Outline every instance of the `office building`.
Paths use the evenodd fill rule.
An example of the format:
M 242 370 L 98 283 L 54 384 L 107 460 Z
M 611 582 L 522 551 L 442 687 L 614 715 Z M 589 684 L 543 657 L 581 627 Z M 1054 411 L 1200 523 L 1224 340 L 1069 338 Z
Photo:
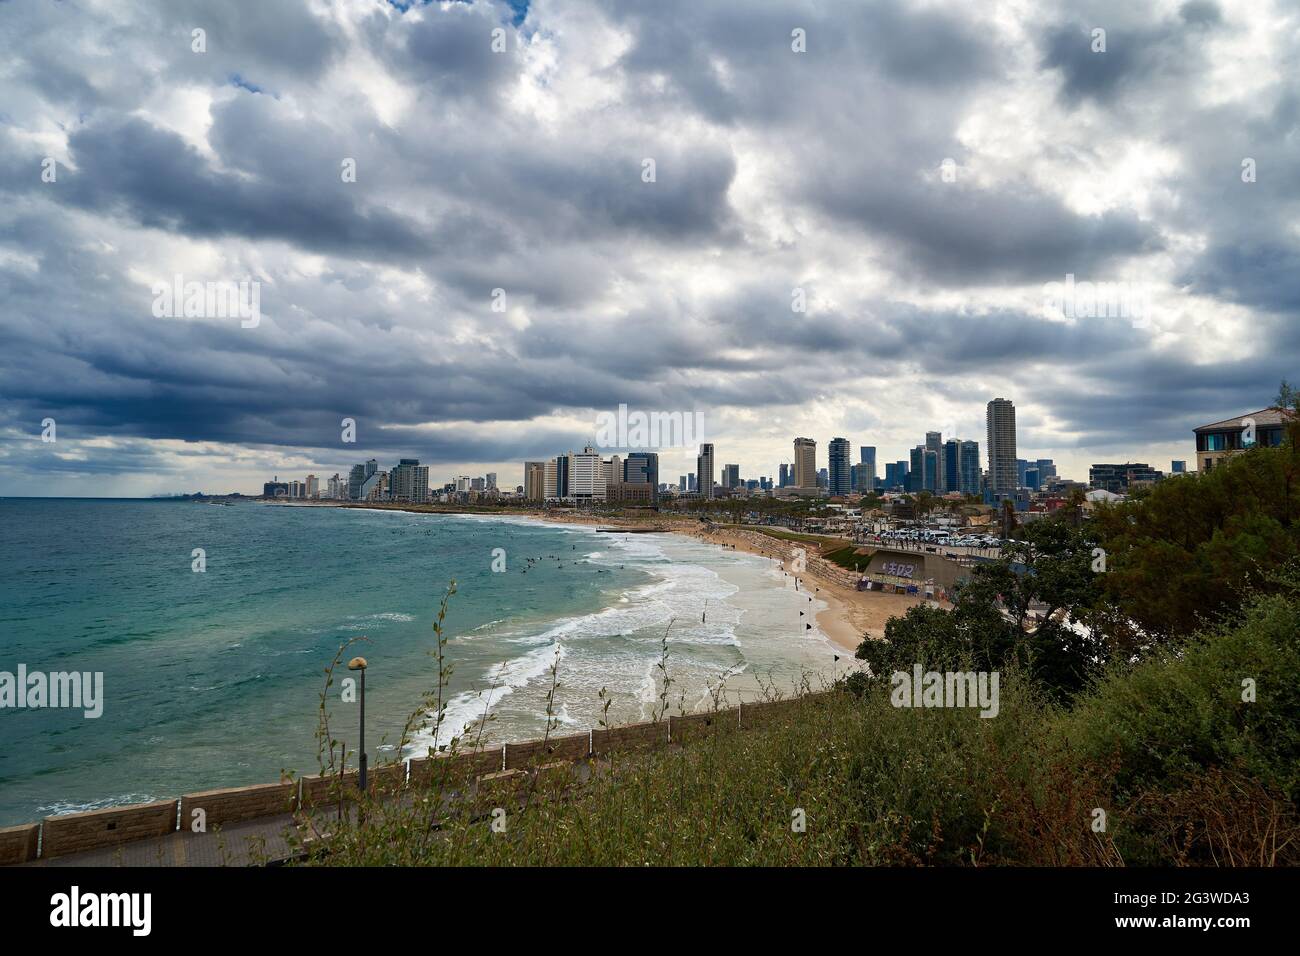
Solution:
M 863 492 L 869 492 L 876 489 L 878 475 L 877 471 L 876 446 L 860 446 L 860 464 L 865 466 L 864 473 L 867 479 L 866 483 L 859 486 L 857 490 Z
M 604 501 L 607 484 L 607 474 L 601 456 L 592 446 L 588 445 L 579 453 L 570 453 L 569 495 L 575 502 L 586 503 Z
M 959 478 L 957 490 L 963 495 L 978 496 L 981 491 L 981 482 L 979 452 L 978 442 L 971 440 L 964 440 L 960 442 L 959 463 Z
M 1016 433 L 1014 404 L 1008 399 L 996 398 L 987 404 L 986 415 L 989 473 L 989 489 L 994 499 L 1004 495 L 1011 495 L 1015 492 L 1017 484 L 1016 461 Z
M 1117 494 L 1127 493 L 1134 484 L 1141 482 L 1153 482 L 1163 477 L 1161 473 L 1145 463 L 1126 463 L 1122 464 L 1093 464 L 1089 470 L 1089 488 L 1104 490 Z
M 936 463 L 936 469 L 933 488 L 927 489 L 941 494 L 946 490 L 945 483 L 944 451 L 941 433 L 937 431 L 926 432 L 925 449 L 929 452 L 934 452 Z
M 734 489 L 740 487 L 739 468 L 739 464 L 725 464 L 722 469 L 721 476 L 721 487 L 724 489 Z
M 892 463 L 886 463 L 884 483 L 887 490 L 892 491 L 902 491 L 907 489 L 909 469 L 908 461 L 897 461 Z
M 700 495 L 705 498 L 714 498 L 714 477 L 715 473 L 714 454 L 714 447 L 712 443 L 702 443 L 697 458 L 697 484 Z
M 1185 474 L 1187 469 L 1186 468 L 1186 460 L 1173 460 L 1171 463 L 1171 474 Z
M 658 454 L 653 452 L 633 452 L 628 454 L 623 463 L 623 482 L 627 484 L 647 484 L 651 490 L 650 495 L 650 504 L 657 504 L 659 489 L 658 464 Z
M 848 495 L 852 489 L 850 468 L 851 458 L 851 447 L 848 440 L 837 436 L 831 440 L 828 447 L 828 491 L 833 496 L 841 496 Z

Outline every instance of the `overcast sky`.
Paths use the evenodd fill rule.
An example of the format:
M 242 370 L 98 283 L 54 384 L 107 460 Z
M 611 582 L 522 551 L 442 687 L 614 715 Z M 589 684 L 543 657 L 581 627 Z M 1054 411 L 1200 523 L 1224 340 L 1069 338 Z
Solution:
M 1280 378 L 1300 379 L 1300 6 L 1283 2 L 1103 2 L 572 0 L 453 3 L 297 0 L 0 0 L 0 494 L 137 495 L 174 491 L 259 491 L 262 480 L 342 473 L 355 461 L 413 456 L 431 465 L 431 484 L 496 470 L 505 486 L 522 481 L 522 463 L 591 441 L 601 410 L 703 411 L 706 438 L 747 477 L 775 474 L 798 434 L 817 439 L 819 467 L 834 435 L 877 448 L 881 471 L 932 430 L 985 443 L 984 404 L 1000 395 L 1016 402 L 1020 457 L 1055 457 L 1064 476 L 1084 479 L 1090 461 L 1194 461 L 1192 427 L 1269 405 Z M 258 282 L 262 318 L 155 316 L 155 282 Z M 1147 305 L 1119 318 L 1067 314 L 1045 301 L 1046 284 L 1076 281 L 1128 283 Z M 661 478 L 694 470 L 694 449 L 664 449 Z M 357 443 L 342 443 L 341 419 L 356 420 Z M 55 419 L 57 441 L 41 441 L 44 419 Z

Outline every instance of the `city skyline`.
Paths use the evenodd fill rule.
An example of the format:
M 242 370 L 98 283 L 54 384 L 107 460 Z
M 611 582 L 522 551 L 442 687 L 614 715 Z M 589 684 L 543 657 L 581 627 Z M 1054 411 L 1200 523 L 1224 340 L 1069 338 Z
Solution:
M 984 403 L 1001 394 L 1015 400 L 1019 457 L 1053 459 L 1061 474 L 1083 480 L 1093 462 L 1195 462 L 1192 428 L 1266 405 L 1300 353 L 1300 240 L 1293 228 L 1300 184 L 1290 171 L 1298 11 L 1280 2 L 1036 4 L 754 3 L 737 19 L 682 0 L 655 5 L 541 2 L 269 4 L 252 15 L 229 3 L 156 5 L 122 0 L 109 23 L 66 4 L 0 4 L 7 68 L 0 157 L 0 494 L 143 496 L 180 489 L 255 492 L 270 474 L 329 475 L 355 460 L 417 458 L 437 477 L 496 472 L 508 487 L 523 483 L 522 463 L 592 442 L 599 414 L 629 408 L 702 414 L 719 457 L 747 477 L 776 476 L 797 434 L 817 440 L 823 467 L 831 438 L 878 447 L 880 465 L 904 459 L 928 431 L 987 444 Z M 659 450 L 662 476 L 693 472 L 698 443 Z M 201 52 L 191 38 L 200 14 L 208 32 Z M 1109 30 L 1110 49 L 1094 50 L 1097 24 Z

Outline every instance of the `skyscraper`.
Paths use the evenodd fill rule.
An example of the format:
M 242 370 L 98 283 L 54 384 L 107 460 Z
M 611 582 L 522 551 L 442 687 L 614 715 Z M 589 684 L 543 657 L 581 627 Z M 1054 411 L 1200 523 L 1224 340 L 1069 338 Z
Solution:
M 723 466 L 721 477 L 721 486 L 725 489 L 735 489 L 741 487 L 738 464 L 727 464 Z
M 710 498 L 714 497 L 714 445 L 710 443 L 702 443 L 697 458 L 697 484 L 701 497 Z
M 965 495 L 980 495 L 980 473 L 979 450 L 978 442 L 965 440 L 960 443 L 960 454 L 958 491 Z
M 829 461 L 828 488 L 831 496 L 841 496 L 849 494 L 851 490 L 851 475 L 850 470 L 851 448 L 849 441 L 839 436 L 831 440 L 828 451 Z
M 941 491 L 945 493 L 959 491 L 961 456 L 961 443 L 956 439 L 950 439 L 943 445 L 943 475 L 944 479 Z
M 624 459 L 622 480 L 628 483 L 648 483 L 651 487 L 651 503 L 657 503 L 659 482 L 658 471 L 658 454 L 654 452 L 631 452 Z
M 785 463 L 781 463 L 779 467 L 779 471 L 778 488 L 783 488 L 787 486 L 790 480 L 789 475 L 789 466 Z
M 545 499 L 545 491 L 546 463 L 539 461 L 525 461 L 524 466 L 524 489 L 525 497 L 528 501 L 539 502 Z
M 868 483 L 860 486 L 857 490 L 867 492 L 875 490 L 877 481 L 876 446 L 860 446 L 860 463 L 866 466 L 866 475 Z
M 987 404 L 986 414 L 989 470 L 989 489 L 995 498 L 1004 495 L 1013 495 L 1016 489 L 1017 469 L 1015 410 L 1012 401 L 1002 398 L 996 398 Z
M 424 502 L 428 497 L 428 467 L 420 465 L 418 459 L 400 459 L 398 465 L 390 472 L 389 492 L 393 500 L 416 502 Z
M 885 475 L 884 482 L 887 490 L 906 490 L 909 467 L 907 461 L 897 461 L 885 464 Z
M 935 454 L 936 468 L 934 479 L 934 488 L 928 489 L 940 494 L 945 491 L 944 462 L 944 452 L 941 432 L 933 431 L 926 433 L 925 450 Z
M 814 489 L 818 488 L 816 464 L 816 440 L 801 437 L 794 440 L 794 486 L 803 489 Z

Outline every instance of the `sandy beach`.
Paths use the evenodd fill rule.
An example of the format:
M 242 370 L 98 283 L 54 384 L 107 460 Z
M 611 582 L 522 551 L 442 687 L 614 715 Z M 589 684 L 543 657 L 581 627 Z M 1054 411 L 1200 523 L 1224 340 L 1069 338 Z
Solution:
M 838 646 L 852 655 L 866 636 L 883 640 L 885 625 L 889 618 L 903 615 L 908 608 L 924 602 L 922 596 L 857 590 L 843 580 L 823 572 L 813 560 L 805 570 L 797 575 L 800 586 L 828 605 L 817 614 L 817 626 Z M 794 549 L 801 546 L 796 542 L 779 539 L 755 530 L 707 525 L 697 519 L 659 515 L 652 520 L 616 519 L 573 513 L 538 515 L 541 519 L 639 531 L 652 529 L 687 535 L 716 545 L 770 558 L 780 562 L 783 569 L 791 569 Z
M 818 627 L 836 644 L 852 655 L 866 636 L 883 640 L 885 624 L 890 617 L 902 615 L 909 607 L 924 602 L 921 596 L 860 591 L 820 571 L 814 562 L 807 569 L 797 575 L 799 586 L 828 605 L 817 614 Z M 717 545 L 771 558 L 780 562 L 787 571 L 792 565 L 793 551 L 799 544 L 743 529 L 678 526 L 670 529 Z
M 924 601 L 922 596 L 857 590 L 848 583 L 849 574 L 836 568 L 826 568 L 820 561 L 810 560 L 806 569 L 797 575 L 799 586 L 828 605 L 817 614 L 817 625 L 833 643 L 852 656 L 865 636 L 883 640 L 885 625 L 889 618 L 903 615 L 907 609 Z M 721 527 L 683 516 L 658 514 L 641 517 L 618 517 L 586 514 L 578 511 L 539 511 L 513 513 L 548 522 L 586 525 L 639 532 L 660 532 L 682 534 L 725 548 L 735 549 L 776 560 L 790 573 L 795 549 L 803 545 L 744 528 Z M 420 512 L 443 510 L 416 506 L 396 506 L 397 510 Z M 816 549 L 810 548 L 808 557 L 812 559 Z

